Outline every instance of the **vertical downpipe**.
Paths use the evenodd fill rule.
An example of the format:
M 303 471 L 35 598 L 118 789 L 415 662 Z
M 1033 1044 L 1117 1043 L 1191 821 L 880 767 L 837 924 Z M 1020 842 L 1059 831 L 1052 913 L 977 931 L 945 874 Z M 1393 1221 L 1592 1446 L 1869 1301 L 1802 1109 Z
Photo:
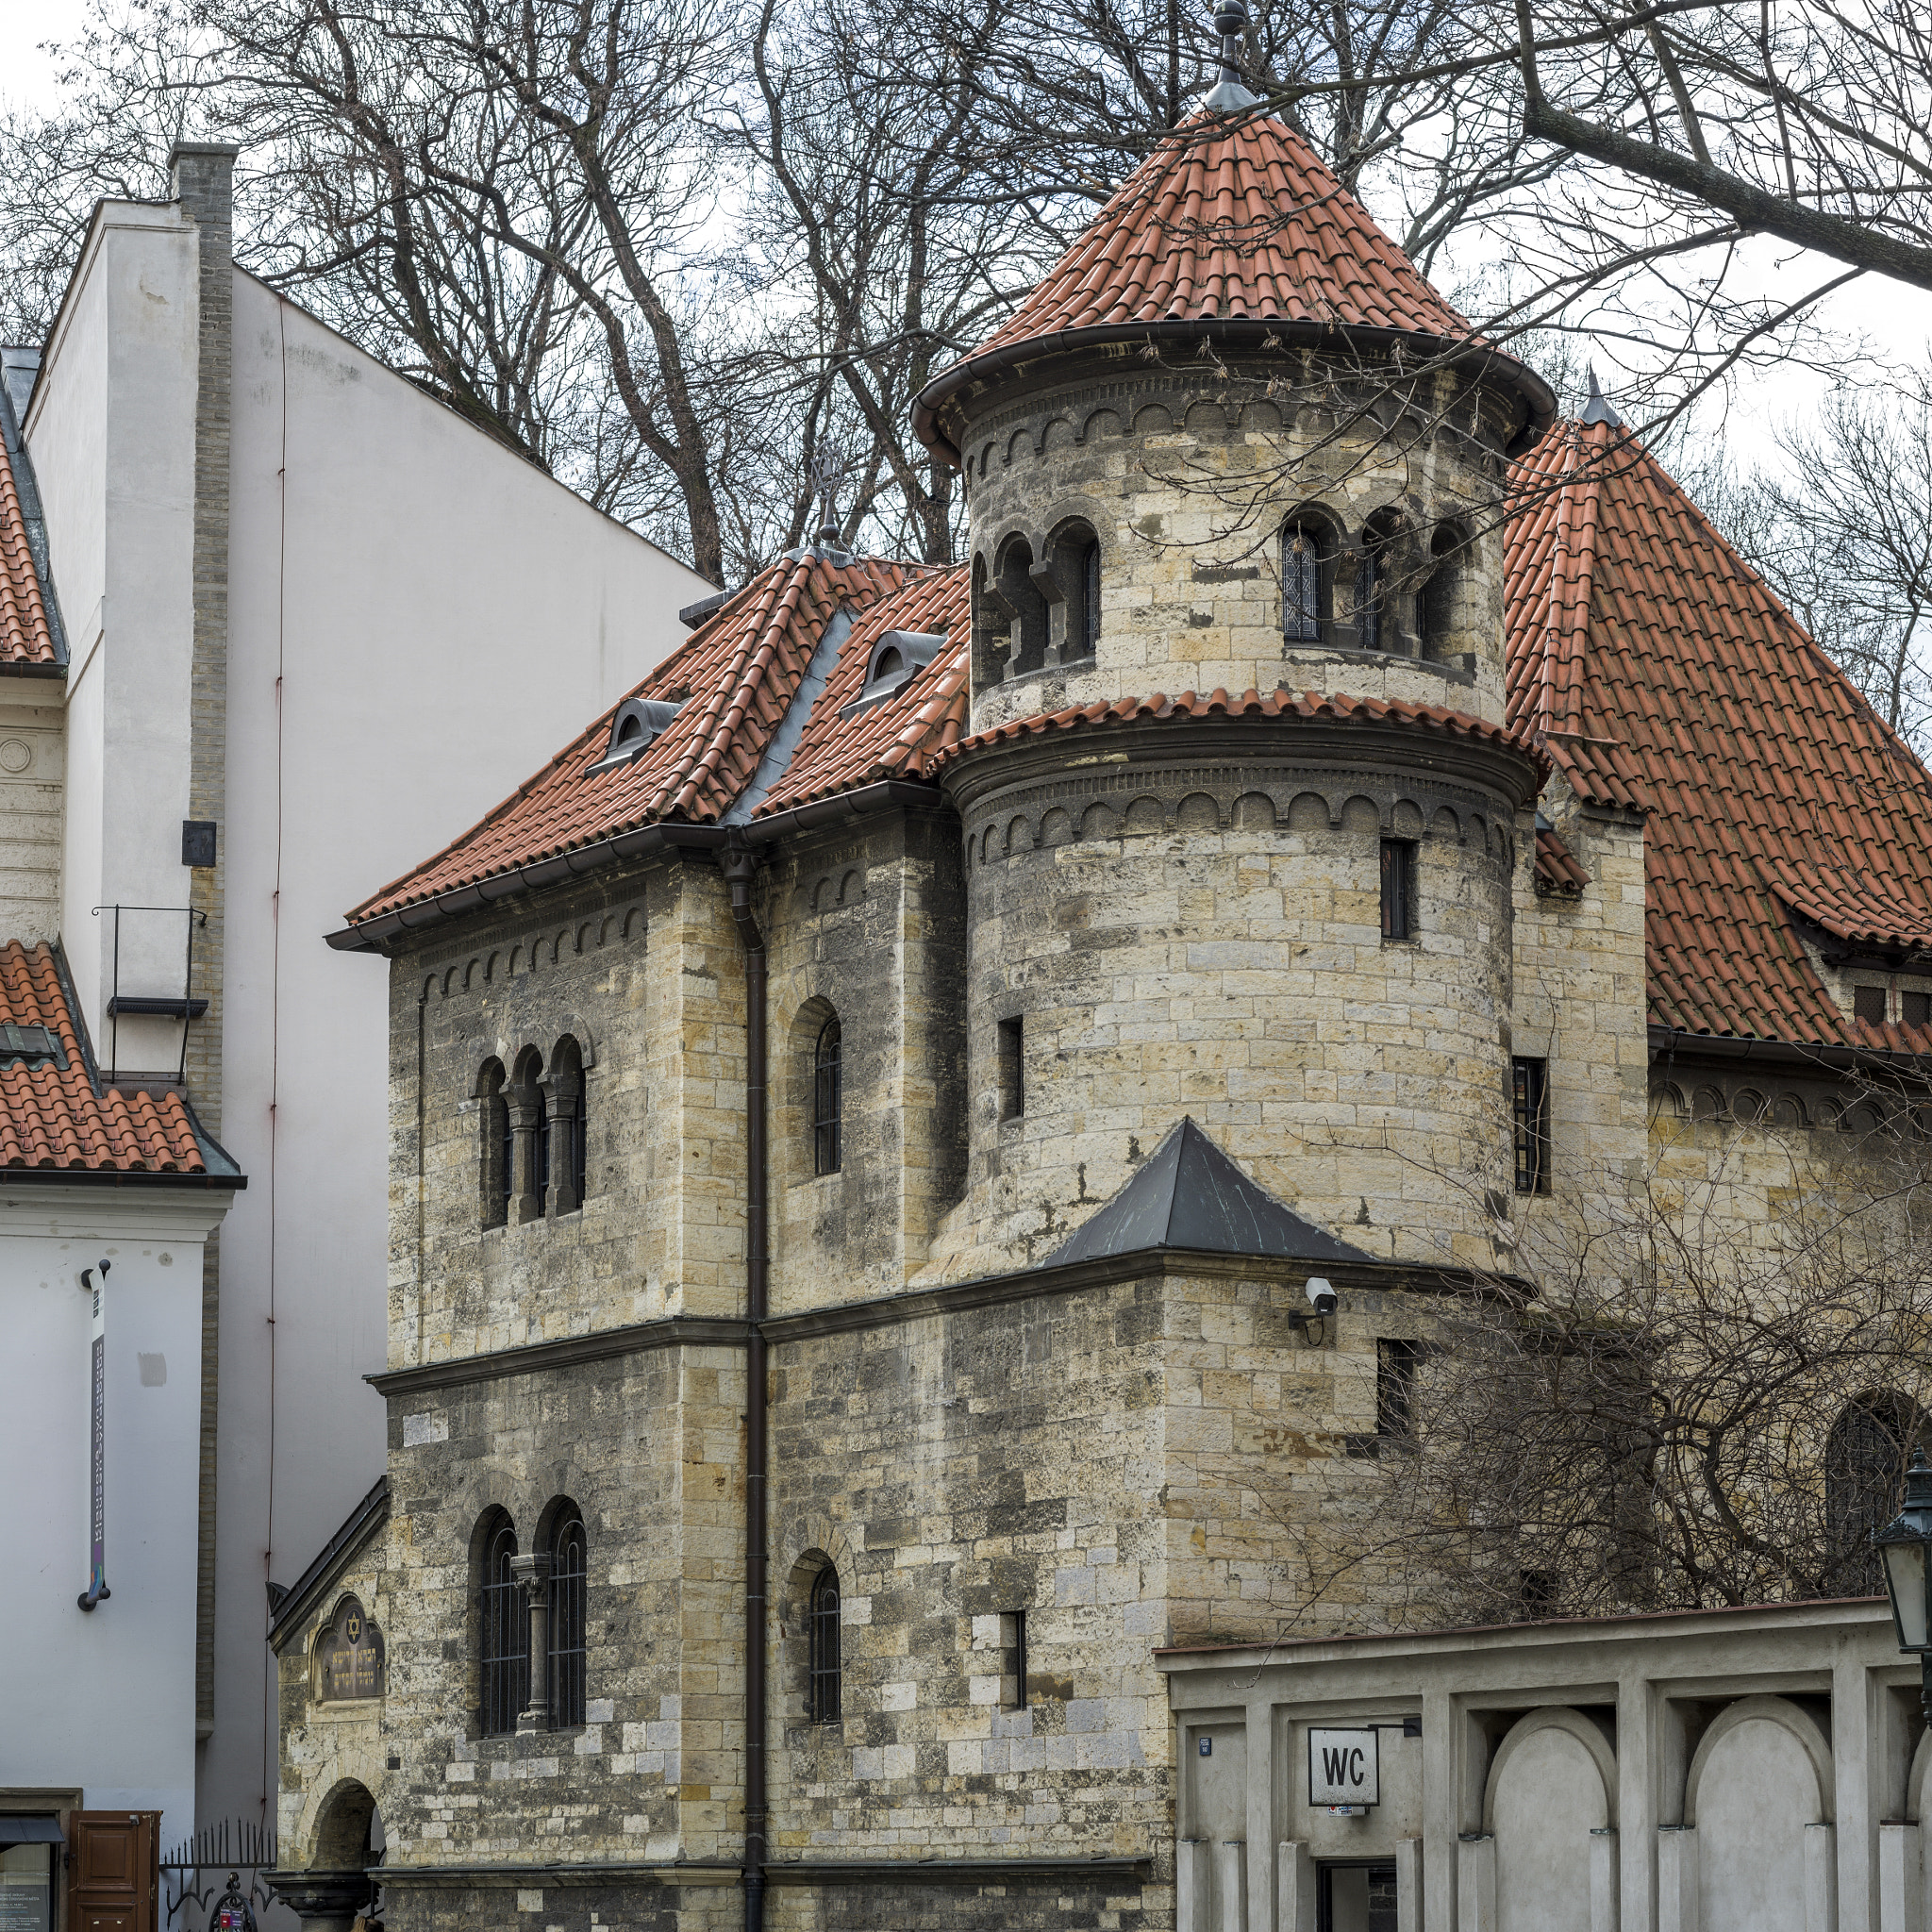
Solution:
M 744 1932 L 762 1932 L 767 1821 L 766 1758 L 767 1375 L 763 1322 L 768 1312 L 766 943 L 752 908 L 750 892 L 758 863 L 750 851 L 741 847 L 721 854 L 719 862 L 728 888 L 731 913 L 744 948 L 746 989 L 746 1311 L 750 1329 L 747 1351 L 745 1644 L 744 1732 L 745 1736 Z

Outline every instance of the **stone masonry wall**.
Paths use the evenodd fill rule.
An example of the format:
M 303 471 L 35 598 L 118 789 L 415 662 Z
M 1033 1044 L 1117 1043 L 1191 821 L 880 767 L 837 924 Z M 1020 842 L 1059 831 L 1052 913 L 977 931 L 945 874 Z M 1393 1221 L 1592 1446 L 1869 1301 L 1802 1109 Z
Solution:
M 1461 1179 L 1475 1149 L 1490 1149 L 1499 1172 L 1507 1150 L 1505 1019 L 1512 955 L 1512 886 L 1527 764 L 1509 754 L 1463 759 L 1399 726 L 1374 735 L 1305 722 L 1163 721 L 1005 745 L 948 768 L 969 850 L 972 1197 L 948 1226 L 942 1264 L 955 1276 L 1044 1260 L 1189 1111 L 1264 1186 L 1328 1230 L 1378 1257 L 1488 1264 L 1488 1234 Z M 1415 938 L 1390 941 L 1381 934 L 1381 839 L 1413 841 L 1416 853 Z M 1018 1019 L 1024 1038 L 1024 1108 L 1014 1115 L 999 1088 L 1000 1022 Z
M 1103 608 L 1094 659 L 1067 665 L 1057 644 L 1041 669 L 1015 674 L 1022 658 L 1006 638 L 1007 616 L 977 595 L 973 727 L 982 731 L 1013 717 L 1125 696 L 1277 687 L 1405 697 L 1500 721 L 1503 709 L 1502 544 L 1498 503 L 1505 405 L 1457 392 L 1450 376 L 1404 379 L 1393 371 L 1295 353 L 1273 358 L 1147 361 L 1128 343 L 1063 361 L 1023 389 L 998 385 L 968 400 L 961 436 L 976 582 L 998 583 L 1012 541 L 1024 541 L 1034 563 L 1047 562 L 1056 534 L 1075 520 L 1099 538 Z M 1291 513 L 1305 513 L 1326 526 L 1332 619 L 1320 644 L 1284 646 L 1278 534 Z M 1370 524 L 1394 531 L 1381 649 L 1362 650 L 1354 598 L 1356 547 Z M 1459 536 L 1447 634 L 1422 643 L 1413 586 L 1429 573 L 1437 533 L 1454 527 Z

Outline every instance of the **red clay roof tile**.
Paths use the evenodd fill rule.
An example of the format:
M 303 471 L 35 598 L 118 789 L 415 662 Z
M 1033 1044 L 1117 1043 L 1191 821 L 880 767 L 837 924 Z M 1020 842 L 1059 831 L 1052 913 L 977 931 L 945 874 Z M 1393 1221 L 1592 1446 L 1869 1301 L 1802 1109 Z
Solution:
M 1848 1020 L 1800 941 L 1793 914 L 1841 942 L 1896 952 L 1932 946 L 1932 778 L 1641 442 L 1605 424 L 1556 430 L 1515 469 L 1518 496 L 1506 539 L 1510 722 L 1539 736 L 1575 793 L 1592 804 L 1645 808 L 1650 1019 L 1690 1032 L 1779 1038 L 1807 1043 L 1880 1042 L 1881 1030 Z
M 0 442 L 0 664 L 57 668 L 60 661 L 29 542 L 25 519 L 10 458 Z
M 992 336 L 929 383 L 914 411 L 914 427 L 930 441 L 944 441 L 931 416 L 947 396 L 1023 345 L 1069 346 L 1085 331 L 1118 336 L 1171 325 L 1265 325 L 1391 332 L 1444 346 L 1479 342 L 1467 321 L 1448 305 L 1294 128 L 1273 115 L 1251 116 L 1229 122 L 1203 112 L 1164 139 L 1121 186 L 1074 244 Z M 1495 355 L 1496 373 L 1522 387 L 1538 424 L 1550 420 L 1552 399 L 1541 380 L 1507 356 Z
M 0 1169 L 204 1174 L 208 1169 L 192 1117 L 179 1094 L 95 1090 L 51 946 L 9 941 L 0 948 L 0 1024 L 45 1027 L 59 1043 L 65 1065 L 0 1058 Z

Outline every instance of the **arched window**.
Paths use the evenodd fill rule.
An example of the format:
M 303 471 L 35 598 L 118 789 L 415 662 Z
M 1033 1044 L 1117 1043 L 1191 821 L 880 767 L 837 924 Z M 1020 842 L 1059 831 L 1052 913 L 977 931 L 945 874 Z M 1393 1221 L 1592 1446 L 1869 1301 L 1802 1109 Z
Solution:
M 1832 1588 L 1844 1593 L 1875 1593 L 1883 1588 L 1882 1574 L 1870 1538 L 1894 1516 L 1900 1505 L 1905 1464 L 1924 1425 L 1909 1401 L 1883 1392 L 1851 1403 L 1840 1415 L 1827 1439 L 1824 1474 L 1827 1557 L 1833 1575 Z
M 1065 525 L 1053 537 L 1050 554 L 1052 570 L 1047 574 L 1051 589 L 1062 608 L 1058 660 L 1065 665 L 1084 661 L 1096 656 L 1100 613 L 1100 551 L 1093 530 L 1083 522 Z
M 544 1136 L 546 1174 L 549 1186 L 549 1211 L 558 1215 L 572 1212 L 581 1206 L 586 1195 L 587 1142 L 586 1098 L 581 1052 L 575 1040 L 566 1035 L 552 1054 L 548 1075 L 543 1084 L 544 1114 L 539 1130 Z
M 545 1111 L 541 1057 L 534 1047 L 525 1047 L 517 1057 L 512 1074 L 503 1091 L 508 1106 L 509 1191 L 507 1218 L 519 1224 L 542 1216 L 548 1192 L 548 1124 Z
M 1326 610 L 1324 563 L 1320 532 L 1311 525 L 1296 521 L 1283 530 L 1282 552 L 1283 622 L 1285 641 L 1291 644 L 1320 642 Z
M 1419 627 L 1422 656 L 1439 659 L 1447 655 L 1458 623 L 1463 539 L 1454 525 L 1440 525 L 1431 540 L 1431 570 L 1420 595 Z
M 1048 606 L 1034 579 L 1034 557 L 1030 546 L 1024 538 L 1011 538 L 1002 553 L 997 580 L 991 592 L 993 604 L 1008 614 L 1010 652 L 1007 661 L 1008 670 L 1015 675 L 1041 668 L 1046 663 L 1049 627 Z
M 1365 531 L 1357 553 L 1354 591 L 1357 647 L 1367 652 L 1384 650 L 1387 625 L 1387 544 L 1377 534 Z
M 535 1196 L 535 1216 L 540 1219 L 546 1213 L 551 1197 L 552 1118 L 546 1095 L 540 1087 L 535 1096 L 534 1112 L 533 1190 Z
M 841 1712 L 841 1649 L 840 1587 L 836 1570 L 828 1564 L 814 1577 L 809 1601 L 809 1669 L 808 1711 L 811 1722 L 824 1724 L 839 1722 Z
M 1006 614 L 994 607 L 985 558 L 975 558 L 972 575 L 971 611 L 973 641 L 973 675 L 975 688 L 984 688 L 1001 681 L 1007 671 L 1008 645 Z
M 510 1194 L 511 1153 L 508 1109 L 504 1091 L 506 1077 L 502 1063 L 493 1058 L 483 1063 L 475 1091 L 480 1103 L 478 1130 L 480 1222 L 484 1228 L 504 1226 L 508 1219 Z
M 841 1119 L 842 1098 L 841 1029 L 836 1015 L 825 1023 L 816 1038 L 813 1058 L 813 1085 L 814 1173 L 821 1175 L 838 1172 L 841 1164 Z
M 586 1537 L 582 1518 L 574 1506 L 565 1506 L 553 1531 L 549 1596 L 549 1708 L 554 1727 L 577 1728 L 586 1722 Z
M 528 1634 L 523 1594 L 512 1571 L 518 1544 L 510 1518 L 500 1510 L 492 1513 L 484 1530 L 479 1603 L 480 1729 L 485 1736 L 513 1733 L 518 1717 L 528 1702 Z

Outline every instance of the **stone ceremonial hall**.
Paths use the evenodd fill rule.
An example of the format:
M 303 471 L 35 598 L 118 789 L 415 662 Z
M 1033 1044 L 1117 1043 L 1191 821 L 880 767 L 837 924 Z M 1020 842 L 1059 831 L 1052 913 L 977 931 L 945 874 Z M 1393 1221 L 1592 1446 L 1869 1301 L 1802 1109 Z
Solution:
M 1396 1641 L 1352 1664 L 1396 1580 L 1372 1572 L 1309 1605 L 1295 1527 L 1345 1493 L 1445 1281 L 1510 1266 L 1523 1216 L 1563 1216 L 1655 1171 L 1727 1175 L 1726 1208 L 1746 1228 L 1780 1190 L 1833 1187 L 1861 1157 L 1860 1057 L 1932 1054 L 1932 792 L 1925 773 L 1602 400 L 1568 422 L 1536 374 L 1479 341 L 1282 120 L 1207 112 L 1162 143 L 1001 330 L 926 388 L 915 426 L 966 485 L 969 560 L 944 569 L 846 554 L 833 530 L 692 612 L 689 641 L 471 830 L 358 907 L 333 941 L 392 989 L 388 1474 L 272 1611 L 281 1689 L 280 1891 L 310 1924 L 347 1927 L 377 1874 L 387 1926 L 1254 1928 L 1878 1924 L 1882 1866 L 1917 1900 L 1917 1735 L 1892 1710 L 1912 1676 L 1877 1603 L 1743 1619 L 1763 1669 L 1679 1617 L 1668 1672 L 1638 1619 L 1610 1665 L 1523 1632 Z M 1387 1799 L 1371 1817 L 1309 1812 L 1295 1697 L 1305 1667 L 1331 1712 L 1380 1723 Z M 1786 1904 L 1754 1919 L 1710 1874 L 1753 1866 Z M 1778 1816 L 1788 1743 L 1800 1835 L 1756 1850 L 1751 1811 Z M 1569 1837 L 1524 1852 L 1523 1790 L 1542 1788 Z

